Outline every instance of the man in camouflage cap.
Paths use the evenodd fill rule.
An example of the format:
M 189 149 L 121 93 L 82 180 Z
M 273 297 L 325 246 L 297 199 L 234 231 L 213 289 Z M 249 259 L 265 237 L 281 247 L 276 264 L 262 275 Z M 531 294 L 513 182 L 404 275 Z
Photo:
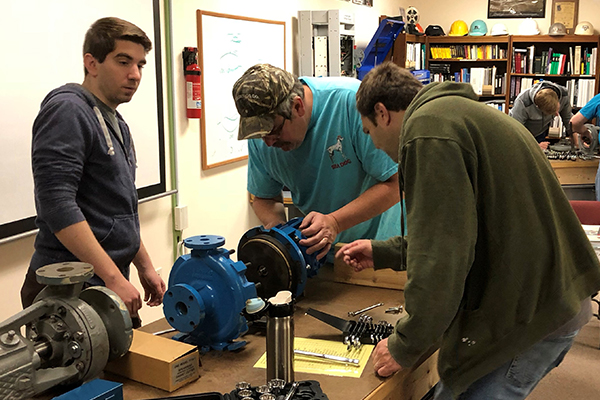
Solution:
M 350 78 L 334 78 L 294 77 L 291 73 L 268 64 L 257 64 L 247 70 L 234 85 L 232 93 L 240 118 L 238 139 L 263 139 L 249 140 L 248 191 L 254 195 L 253 209 L 265 227 L 269 228 L 285 222 L 286 218 L 281 194 L 284 187 L 290 188 L 294 205 L 306 216 L 300 227 L 307 238 L 299 244 L 309 247 L 309 254 L 318 252 L 317 258 L 323 258 L 337 241 L 347 242 L 360 238 L 374 238 L 385 239 L 399 234 L 396 222 L 400 213 L 397 173 L 397 165 L 375 146 L 363 132 L 360 116 L 357 111 L 355 97 L 360 81 Z

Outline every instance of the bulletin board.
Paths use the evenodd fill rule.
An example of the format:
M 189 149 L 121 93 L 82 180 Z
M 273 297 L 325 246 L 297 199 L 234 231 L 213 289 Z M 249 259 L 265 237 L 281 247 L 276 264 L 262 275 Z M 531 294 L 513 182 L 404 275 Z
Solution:
M 232 87 L 239 77 L 250 67 L 258 63 L 267 63 L 285 69 L 285 22 L 258 19 L 197 10 L 198 59 L 202 80 L 202 104 L 201 137 L 202 169 L 208 169 L 248 158 L 247 141 L 238 139 L 239 116 L 232 95 Z
M 43 100 L 50 91 L 67 83 L 82 83 L 84 78 L 83 56 L 82 51 L 85 33 L 95 20 L 108 16 L 118 17 L 133 23 L 142 29 L 153 42 L 153 49 L 146 56 L 147 61 L 139 88 L 131 101 L 120 105 L 117 109 L 128 124 L 135 142 L 137 159 L 136 184 L 140 198 L 148 197 L 165 192 L 165 151 L 162 94 L 160 11 L 160 0 L 52 0 L 21 0 L 3 3 L 0 15 L 0 37 L 4 38 L 2 45 L 3 58 L 0 67 L 0 128 L 0 241 L 35 230 L 34 186 L 31 165 L 31 147 L 32 127 Z

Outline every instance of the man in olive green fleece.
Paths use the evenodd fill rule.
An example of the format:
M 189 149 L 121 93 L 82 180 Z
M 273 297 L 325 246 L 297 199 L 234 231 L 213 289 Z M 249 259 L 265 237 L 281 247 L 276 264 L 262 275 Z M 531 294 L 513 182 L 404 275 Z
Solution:
M 358 271 L 365 268 L 407 270 L 408 280 L 404 290 L 406 316 L 398 320 L 393 335 L 378 344 L 374 352 L 374 371 L 381 376 L 388 376 L 403 368 L 409 368 L 433 346 L 440 345 L 438 370 L 442 381 L 436 387 L 435 399 L 524 399 L 544 375 L 559 364 L 570 347 L 577 332 L 591 317 L 590 296 L 600 289 L 600 264 L 551 167 L 529 131 L 516 120 L 481 103 L 469 85 L 450 82 L 430 84 L 423 88 L 409 72 L 391 63 L 385 63 L 373 69 L 363 80 L 357 94 L 357 107 L 362 117 L 364 132 L 370 135 L 375 145 L 399 163 L 400 190 L 405 196 L 408 235 L 381 241 L 359 240 L 343 246 L 336 255 Z

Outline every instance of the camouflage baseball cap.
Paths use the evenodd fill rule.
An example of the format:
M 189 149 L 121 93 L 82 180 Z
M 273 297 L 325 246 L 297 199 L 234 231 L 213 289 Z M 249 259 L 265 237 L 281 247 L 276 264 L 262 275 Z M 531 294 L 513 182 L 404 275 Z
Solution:
M 288 96 L 291 92 L 295 82 L 294 76 L 286 71 L 268 64 L 257 64 L 247 70 L 236 82 L 233 87 L 232 94 L 238 111 L 241 117 L 239 125 L 238 140 L 257 138 L 265 136 L 271 132 L 274 126 L 275 116 L 274 112 L 277 108 Z

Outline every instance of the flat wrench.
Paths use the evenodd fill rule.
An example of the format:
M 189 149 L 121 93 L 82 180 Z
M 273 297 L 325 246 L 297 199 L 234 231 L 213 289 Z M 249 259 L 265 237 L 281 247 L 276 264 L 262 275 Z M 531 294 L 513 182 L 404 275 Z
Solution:
M 363 309 L 352 312 L 348 312 L 348 317 L 349 315 L 351 317 L 356 316 L 365 312 L 381 306 L 385 303 L 381 302 L 368 307 L 367 307 Z

